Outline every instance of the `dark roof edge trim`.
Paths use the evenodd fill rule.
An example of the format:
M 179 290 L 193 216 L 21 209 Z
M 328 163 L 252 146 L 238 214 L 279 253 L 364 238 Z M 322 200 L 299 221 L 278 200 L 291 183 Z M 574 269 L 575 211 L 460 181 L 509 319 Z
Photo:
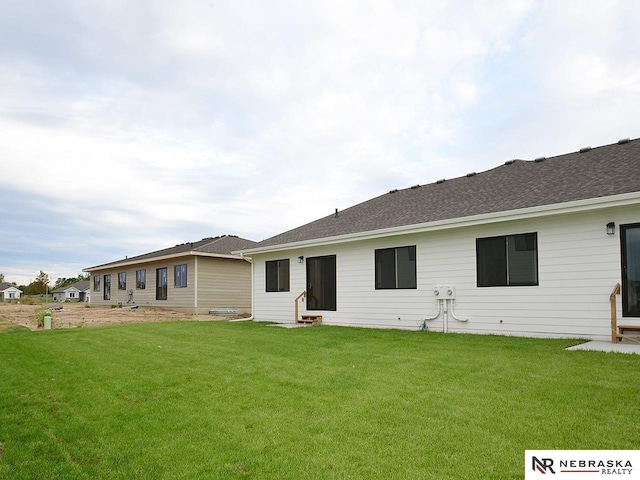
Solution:
M 431 222 L 393 227 L 379 230 L 373 230 L 331 237 L 316 238 L 308 240 L 235 251 L 231 253 L 247 255 L 267 253 L 300 248 L 341 243 L 399 235 L 451 229 L 499 222 L 503 222 L 586 211 L 636 204 L 640 204 L 640 191 L 610 196 L 587 199 L 525 208 L 442 220 Z

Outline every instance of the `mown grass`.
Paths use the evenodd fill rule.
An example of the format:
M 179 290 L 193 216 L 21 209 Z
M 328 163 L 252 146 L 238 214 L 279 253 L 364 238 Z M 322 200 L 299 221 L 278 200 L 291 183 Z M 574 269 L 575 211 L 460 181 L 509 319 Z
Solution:
M 180 322 L 38 332 L 15 330 L 0 332 L 0 478 L 103 478 L 408 479 L 523 479 L 525 449 L 640 449 L 640 355 L 563 351 L 570 341 L 321 327 L 288 330 L 254 323 Z

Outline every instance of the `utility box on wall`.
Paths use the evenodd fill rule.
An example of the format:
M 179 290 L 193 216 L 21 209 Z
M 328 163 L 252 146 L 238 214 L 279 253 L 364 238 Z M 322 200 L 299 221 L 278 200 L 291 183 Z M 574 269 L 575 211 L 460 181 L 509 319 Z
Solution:
M 440 286 L 438 287 L 434 287 L 434 297 L 441 299 L 454 299 L 456 295 L 456 291 L 455 287 L 451 286 L 446 286 L 444 287 Z

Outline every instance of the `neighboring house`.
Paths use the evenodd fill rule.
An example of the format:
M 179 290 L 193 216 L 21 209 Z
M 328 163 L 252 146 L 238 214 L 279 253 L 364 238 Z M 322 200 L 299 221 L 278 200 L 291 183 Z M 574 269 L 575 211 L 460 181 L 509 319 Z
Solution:
M 255 242 L 234 236 L 221 236 L 183 244 L 169 248 L 105 264 L 83 269 L 91 275 L 91 303 L 98 305 L 148 305 L 180 308 L 197 313 L 205 313 L 216 309 L 236 311 L 241 314 L 251 312 L 251 264 L 239 255 L 230 252 L 254 246 Z
M 21 296 L 22 292 L 14 285 L 10 283 L 2 282 L 4 283 L 0 283 L 0 302 L 9 302 L 15 300 L 19 300 Z
M 300 294 L 300 313 L 322 316 L 322 322 L 326 324 L 528 336 L 611 338 L 610 295 L 617 283 L 622 284 L 622 295 L 617 297 L 617 313 L 628 323 L 640 324 L 640 140 L 622 140 L 615 144 L 532 161 L 514 160 L 491 170 L 391 192 L 268 239 L 241 252 L 253 260 L 254 317 L 259 320 L 294 322 L 295 300 Z
M 90 280 L 83 280 L 68 286 L 60 288 L 53 291 L 53 298 L 55 302 L 75 301 L 78 302 L 90 302 Z

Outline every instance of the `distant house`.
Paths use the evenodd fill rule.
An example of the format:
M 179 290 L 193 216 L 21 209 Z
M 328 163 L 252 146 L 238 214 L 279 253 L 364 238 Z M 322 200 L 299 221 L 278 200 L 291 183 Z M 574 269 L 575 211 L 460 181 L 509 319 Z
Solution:
M 89 280 L 83 280 L 68 286 L 59 288 L 53 291 L 53 299 L 57 302 L 73 301 L 80 302 L 90 302 L 90 284 Z
M 302 314 L 327 324 L 527 336 L 611 338 L 611 311 L 610 296 L 620 282 L 622 296 L 615 296 L 617 320 L 640 325 L 640 140 L 625 139 L 614 144 L 531 161 L 513 160 L 488 171 L 393 191 L 267 239 L 241 252 L 253 260 L 254 318 L 278 322 L 294 322 L 297 304 Z
M 9 302 L 15 300 L 19 300 L 21 296 L 22 291 L 17 288 L 14 284 L 4 282 L 0 284 L 0 302 Z
M 211 310 L 236 311 L 240 314 L 251 312 L 251 264 L 240 255 L 230 252 L 254 246 L 255 242 L 235 236 L 226 235 L 178 245 L 173 247 L 84 269 L 91 274 L 91 303 L 98 305 L 112 305 L 120 303 L 124 305 L 159 306 L 180 308 L 197 313 L 206 313 Z

